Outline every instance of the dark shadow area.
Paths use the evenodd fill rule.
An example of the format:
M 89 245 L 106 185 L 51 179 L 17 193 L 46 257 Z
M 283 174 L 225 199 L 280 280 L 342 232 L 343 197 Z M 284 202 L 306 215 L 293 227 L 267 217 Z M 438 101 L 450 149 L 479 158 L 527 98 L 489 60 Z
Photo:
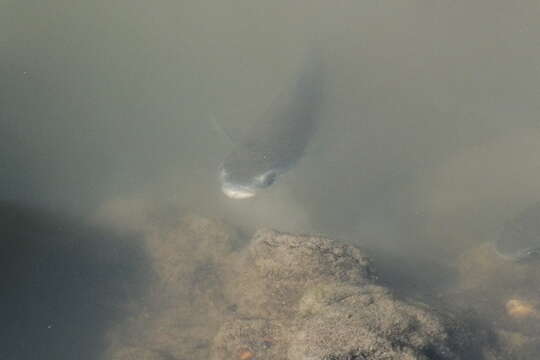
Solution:
M 370 249 L 370 255 L 376 265 L 377 271 L 380 277 L 379 282 L 392 289 L 397 293 L 405 297 L 419 298 L 423 301 L 428 301 L 441 292 L 447 289 L 455 284 L 457 275 L 455 270 L 443 264 L 442 261 L 437 262 L 436 259 L 430 259 L 426 257 L 418 256 L 404 256 L 393 252 L 380 249 Z
M 106 333 L 110 326 L 122 320 L 127 314 L 127 305 L 141 299 L 150 273 L 149 265 L 140 239 L 135 236 L 118 235 L 111 231 L 87 224 L 80 220 L 14 204 L 2 202 L 0 207 L 0 317 L 2 324 L 0 331 L 0 359 L 56 359 L 98 359 L 106 344 Z

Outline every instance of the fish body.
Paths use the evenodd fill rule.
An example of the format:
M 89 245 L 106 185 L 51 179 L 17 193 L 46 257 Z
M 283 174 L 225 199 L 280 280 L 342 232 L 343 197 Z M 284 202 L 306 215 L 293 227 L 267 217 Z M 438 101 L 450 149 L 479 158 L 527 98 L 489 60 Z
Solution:
M 501 232 L 494 245 L 497 254 L 504 258 L 521 262 L 526 262 L 534 260 L 540 260 L 540 201 L 522 211 L 516 216 L 505 223 Z
M 292 90 L 280 95 L 262 118 L 255 122 L 226 157 L 220 167 L 220 179 L 223 193 L 232 199 L 243 199 L 252 197 L 260 190 L 271 186 L 280 175 L 292 168 L 302 156 L 314 132 L 319 115 L 322 98 L 322 73 L 320 64 L 318 60 L 310 59 L 310 63 L 306 65 L 296 82 Z

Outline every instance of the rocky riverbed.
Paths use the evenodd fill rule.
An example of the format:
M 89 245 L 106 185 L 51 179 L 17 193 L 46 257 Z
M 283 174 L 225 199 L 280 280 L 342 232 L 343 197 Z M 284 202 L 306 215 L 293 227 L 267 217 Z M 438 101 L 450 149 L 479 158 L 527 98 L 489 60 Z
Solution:
M 154 264 L 155 280 L 147 300 L 131 319 L 111 330 L 108 358 L 117 360 L 140 359 L 173 360 L 203 359 L 222 360 L 291 360 L 466 359 L 498 359 L 490 347 L 487 334 L 469 325 L 465 319 L 446 310 L 416 301 L 398 298 L 391 290 L 379 284 L 376 270 L 369 257 L 359 248 L 319 236 L 289 234 L 262 228 L 251 237 L 244 236 L 226 223 L 197 216 L 185 216 L 164 226 L 156 223 L 145 227 L 147 250 Z

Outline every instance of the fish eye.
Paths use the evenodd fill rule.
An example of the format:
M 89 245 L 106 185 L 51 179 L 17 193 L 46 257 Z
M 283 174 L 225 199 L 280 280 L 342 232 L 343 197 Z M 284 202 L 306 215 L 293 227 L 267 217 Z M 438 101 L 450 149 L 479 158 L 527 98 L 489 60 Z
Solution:
M 276 177 L 276 173 L 272 171 L 270 171 L 258 176 L 255 178 L 258 185 L 262 187 L 267 187 L 271 185 L 275 182 Z

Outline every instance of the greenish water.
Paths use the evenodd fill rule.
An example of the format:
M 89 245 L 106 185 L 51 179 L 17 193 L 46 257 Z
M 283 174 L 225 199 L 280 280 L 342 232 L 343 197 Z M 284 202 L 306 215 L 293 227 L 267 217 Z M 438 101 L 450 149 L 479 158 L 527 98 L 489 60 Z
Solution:
M 0 0 L 0 202 L 66 214 L 90 223 L 96 218 L 113 224 L 119 216 L 108 218 L 109 211 L 125 213 L 128 224 L 131 206 L 114 208 L 115 200 L 135 200 L 222 218 L 248 232 L 262 226 L 304 233 L 321 232 L 387 254 L 382 266 L 399 271 L 400 260 L 412 279 L 423 278 L 431 263 L 447 267 L 457 256 L 495 238 L 505 220 L 537 201 L 540 190 L 538 103 L 540 9 L 535 1 L 402 1 L 397 3 L 374 1 L 234 1 L 33 1 Z M 327 80 L 320 126 L 301 161 L 264 193 L 246 202 L 229 200 L 220 193 L 217 168 L 231 147 L 213 126 L 212 117 L 226 129 L 240 129 L 257 120 L 294 77 L 306 51 L 314 42 L 322 51 Z M 28 329 L 12 322 L 4 325 L 5 329 L 17 328 L 22 343 L 2 344 L 7 359 L 60 359 L 60 352 L 36 355 L 21 349 L 41 341 Z M 33 239 L 50 230 L 19 222 L 4 235 Z M 30 268 L 37 259 L 24 251 L 15 268 Z M 92 334 L 80 334 L 80 339 L 95 339 L 109 326 L 103 323 Z M 88 267 L 99 270 L 103 255 L 98 251 Z M 148 265 L 143 256 L 128 267 L 140 268 Z M 59 350 L 64 342 L 59 334 L 51 340 Z M 19 280 L 47 283 L 47 276 Z M 27 314 L 28 327 L 34 326 L 33 312 Z M 437 286 L 438 277 L 426 279 L 430 286 Z M 57 312 L 69 322 L 74 314 Z M 106 242 L 94 246 L 108 253 Z M 18 231 L 27 227 L 39 229 L 30 233 Z M 16 246 L 7 251 L 21 253 Z M 27 298 L 22 304 L 33 306 Z

